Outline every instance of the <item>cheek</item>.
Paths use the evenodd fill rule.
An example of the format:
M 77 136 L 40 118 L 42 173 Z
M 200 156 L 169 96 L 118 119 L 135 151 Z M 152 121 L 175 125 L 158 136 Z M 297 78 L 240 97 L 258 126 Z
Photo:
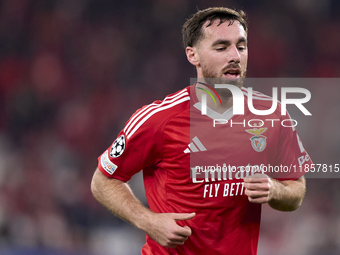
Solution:
M 220 67 L 220 63 L 218 63 L 217 59 L 207 59 L 201 63 L 201 65 L 202 69 L 203 69 L 210 72 L 210 73 L 214 73 L 214 76 L 216 72 L 217 73 Z
M 247 54 L 243 56 L 241 56 L 241 66 L 245 68 L 247 67 L 248 55 Z
M 219 60 L 219 56 L 217 54 L 216 55 L 214 51 L 208 50 L 204 49 L 206 50 L 202 50 L 199 55 L 200 61 L 201 63 L 205 62 L 204 63 L 211 65 L 213 64 Z
M 203 68 L 203 66 L 206 67 L 211 67 L 214 63 L 212 56 L 209 54 L 202 54 L 200 57 L 200 63 Z
M 205 62 L 206 66 L 208 66 L 212 69 L 213 69 L 223 66 L 225 62 L 223 58 L 222 58 L 218 55 L 216 55 L 210 54 L 209 57 L 206 58 L 204 62 Z

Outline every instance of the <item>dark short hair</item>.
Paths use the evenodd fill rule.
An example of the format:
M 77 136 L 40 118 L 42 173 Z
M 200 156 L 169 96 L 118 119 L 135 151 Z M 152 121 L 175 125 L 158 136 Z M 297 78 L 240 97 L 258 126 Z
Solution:
M 192 47 L 196 45 L 203 36 L 202 29 L 203 24 L 207 21 L 209 21 L 207 27 L 211 25 L 215 20 L 219 19 L 220 21 L 219 25 L 223 23 L 228 20 L 231 26 L 236 19 L 242 25 L 247 34 L 248 30 L 248 27 L 246 14 L 242 10 L 238 11 L 231 9 L 223 7 L 211 7 L 213 8 L 208 8 L 197 12 L 189 19 L 185 22 L 182 28 L 183 45 L 185 49 L 188 46 Z

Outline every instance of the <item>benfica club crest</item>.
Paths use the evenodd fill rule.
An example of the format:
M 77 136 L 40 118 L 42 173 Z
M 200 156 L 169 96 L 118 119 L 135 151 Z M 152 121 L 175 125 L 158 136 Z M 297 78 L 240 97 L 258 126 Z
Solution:
M 256 128 L 252 128 L 254 129 L 249 129 L 245 131 L 253 135 L 255 135 L 254 136 L 250 138 L 251 142 L 251 144 L 254 150 L 258 152 L 261 152 L 265 149 L 266 145 L 266 139 L 268 138 L 262 135 L 260 135 L 268 129 L 266 128 L 262 128 L 258 129 Z

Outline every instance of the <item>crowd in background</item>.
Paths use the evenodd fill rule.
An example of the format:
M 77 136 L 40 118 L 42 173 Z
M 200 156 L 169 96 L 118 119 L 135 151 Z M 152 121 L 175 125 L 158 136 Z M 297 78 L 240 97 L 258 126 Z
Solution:
M 225 6 L 245 10 L 249 18 L 249 48 L 248 77 L 274 77 L 327 78 L 339 77 L 340 73 L 340 2 L 336 0 L 311 0 L 263 1 L 231 0 L 220 1 L 166 0 L 0 0 L 0 254 L 18 254 L 131 255 L 138 254 L 145 240 L 145 234 L 114 217 L 93 198 L 90 189 L 92 175 L 97 165 L 97 157 L 108 148 L 133 112 L 140 107 L 189 85 L 190 79 L 196 76 L 195 70 L 187 61 L 181 42 L 181 26 L 188 17 L 199 9 L 211 6 Z M 260 239 L 259 254 L 294 255 L 331 255 L 340 253 L 340 216 L 340 179 L 308 179 L 308 191 L 303 207 L 291 214 L 275 212 L 264 205 Z M 312 117 L 300 131 L 300 137 L 315 163 L 339 163 L 340 141 L 339 128 L 340 104 L 338 99 L 340 87 L 328 88 L 320 83 L 320 88 L 316 88 L 320 103 L 311 105 L 319 115 Z M 132 187 L 144 203 L 142 180 L 138 176 L 132 182 Z

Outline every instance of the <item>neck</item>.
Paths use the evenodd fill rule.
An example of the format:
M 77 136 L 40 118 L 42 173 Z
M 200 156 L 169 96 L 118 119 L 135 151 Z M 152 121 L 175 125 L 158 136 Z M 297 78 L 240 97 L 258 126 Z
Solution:
M 206 96 L 207 104 L 208 107 L 213 110 L 221 114 L 231 108 L 233 104 L 233 100 L 232 95 L 230 91 L 225 89 L 216 89 L 216 91 L 219 96 L 221 100 L 222 104 L 221 104 L 216 95 L 212 90 L 211 92 L 211 86 L 203 83 L 204 82 L 197 82 L 195 88 L 196 94 L 199 101 L 200 102 L 202 102 L 202 95 L 204 94 L 208 94 L 203 90 L 208 90 L 213 95 L 214 99 L 209 95 Z M 216 104 L 215 105 L 214 98 L 216 102 Z

